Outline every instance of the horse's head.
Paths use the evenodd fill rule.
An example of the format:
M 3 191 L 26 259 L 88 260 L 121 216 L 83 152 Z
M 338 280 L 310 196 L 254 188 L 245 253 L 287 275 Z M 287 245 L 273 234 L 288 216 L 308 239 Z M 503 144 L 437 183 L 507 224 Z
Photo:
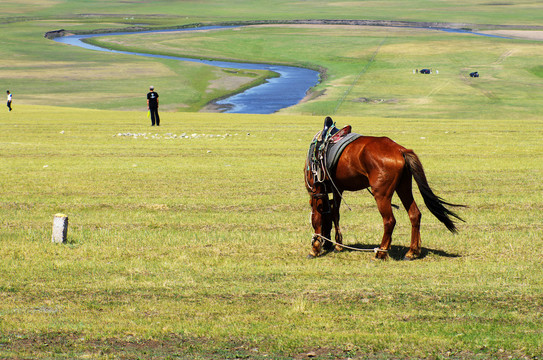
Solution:
M 310 196 L 311 216 L 311 222 L 314 229 L 314 235 L 312 239 L 312 250 L 310 253 L 309 257 L 317 257 L 321 251 L 326 238 L 330 239 L 333 222 L 331 204 L 328 193 L 326 180 L 325 182 L 316 181 L 310 169 L 306 165 L 305 176 L 306 188 Z

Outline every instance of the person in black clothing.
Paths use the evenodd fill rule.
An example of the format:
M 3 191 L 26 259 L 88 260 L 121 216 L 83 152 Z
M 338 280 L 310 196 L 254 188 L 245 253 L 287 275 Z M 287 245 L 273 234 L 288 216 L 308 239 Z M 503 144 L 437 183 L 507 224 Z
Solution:
M 7 106 L 10 112 L 11 111 L 12 111 L 11 105 L 12 101 L 12 96 L 9 90 L 5 93 L 7 93 Z
M 153 127 L 156 124 L 158 127 L 160 124 L 160 120 L 158 112 L 159 102 L 158 97 L 159 97 L 158 93 L 155 92 L 153 86 L 150 86 L 150 91 L 147 95 L 147 100 L 148 110 L 150 111 L 150 115 Z

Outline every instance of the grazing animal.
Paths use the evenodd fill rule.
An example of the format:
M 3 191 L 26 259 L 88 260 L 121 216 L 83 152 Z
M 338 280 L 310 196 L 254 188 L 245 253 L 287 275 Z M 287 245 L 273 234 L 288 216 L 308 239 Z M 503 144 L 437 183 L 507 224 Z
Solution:
M 310 203 L 312 210 L 311 221 L 315 234 L 312 240 L 312 249 L 308 258 L 318 257 L 322 250 L 332 250 L 334 244 L 330 239 L 333 225 L 335 230 L 335 250 L 342 250 L 342 235 L 339 225 L 341 200 L 344 191 L 356 191 L 368 188 L 374 197 L 383 220 L 384 232 L 379 248 L 375 249 L 377 258 L 386 260 L 391 244 L 391 238 L 396 222 L 392 209 L 391 199 L 395 191 L 396 192 L 408 214 L 412 227 L 410 248 L 403 259 L 411 260 L 421 256 L 421 241 L 420 234 L 421 214 L 413 197 L 412 188 L 412 178 L 414 178 L 426 205 L 432 214 L 453 233 L 458 232 L 453 218 L 464 221 L 447 207 L 465 207 L 447 202 L 435 195 L 429 185 L 421 162 L 416 154 L 386 137 L 360 136 L 347 145 L 341 153 L 336 165 L 326 166 L 326 150 L 318 152 L 317 156 L 313 156 L 314 147 L 310 147 L 304 171 L 306 187 L 310 197 Z M 333 193 L 333 199 L 329 199 L 329 193 Z M 331 120 L 328 116 L 326 120 L 328 124 Z M 326 139 L 321 139 L 326 146 Z M 317 133 L 315 140 L 321 134 Z

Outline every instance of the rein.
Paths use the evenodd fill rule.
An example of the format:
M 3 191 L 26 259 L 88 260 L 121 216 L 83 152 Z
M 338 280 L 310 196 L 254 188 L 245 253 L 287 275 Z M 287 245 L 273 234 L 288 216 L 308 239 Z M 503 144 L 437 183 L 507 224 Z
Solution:
M 318 240 L 316 241 L 320 241 L 322 240 L 330 242 L 335 245 L 338 245 L 344 248 L 355 251 L 364 252 L 375 252 L 373 253 L 383 252 L 388 253 L 388 250 L 384 249 L 381 249 L 377 247 L 372 249 L 362 249 L 349 246 L 338 243 L 319 234 L 314 234 L 312 238 Z

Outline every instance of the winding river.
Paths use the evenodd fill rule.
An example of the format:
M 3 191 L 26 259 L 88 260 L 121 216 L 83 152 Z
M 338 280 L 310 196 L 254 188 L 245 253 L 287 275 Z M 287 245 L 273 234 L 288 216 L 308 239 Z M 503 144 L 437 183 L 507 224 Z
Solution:
M 73 35 L 54 38 L 58 42 L 78 46 L 86 49 L 139 56 L 195 62 L 222 68 L 256 70 L 269 70 L 279 74 L 279 77 L 268 79 L 262 84 L 248 89 L 242 92 L 216 102 L 224 112 L 233 113 L 264 114 L 274 113 L 284 108 L 298 104 L 305 96 L 308 90 L 319 82 L 319 75 L 317 71 L 297 67 L 274 65 L 205 60 L 189 58 L 113 50 L 85 43 L 83 40 L 87 38 L 116 35 L 126 35 L 135 34 L 135 32 L 115 32 L 111 33 L 83 35 Z M 196 28 L 143 31 L 136 33 L 152 33 L 179 32 L 222 29 L 236 27 L 214 26 Z

